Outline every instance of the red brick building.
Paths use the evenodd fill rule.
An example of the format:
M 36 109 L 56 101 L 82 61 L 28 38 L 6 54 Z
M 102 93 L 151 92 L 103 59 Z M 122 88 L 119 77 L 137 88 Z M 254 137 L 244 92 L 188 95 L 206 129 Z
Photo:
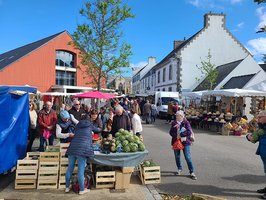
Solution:
M 2 54 L 0 54 L 0 85 L 26 85 L 35 86 L 41 92 L 56 91 L 65 92 L 77 92 L 90 90 L 93 85 L 91 83 L 92 79 L 88 78 L 83 72 L 85 68 L 81 63 L 81 59 L 78 55 L 78 50 L 68 43 L 73 40 L 67 31 L 64 31 L 40 40 L 15 49 Z M 81 69 L 77 69 L 78 65 Z

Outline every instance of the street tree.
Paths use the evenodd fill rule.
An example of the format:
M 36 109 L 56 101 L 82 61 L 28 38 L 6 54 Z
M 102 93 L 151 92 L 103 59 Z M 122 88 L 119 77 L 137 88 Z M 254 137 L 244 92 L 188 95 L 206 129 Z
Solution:
M 262 26 L 264 27 L 260 27 L 260 28 L 257 32 L 257 33 L 266 32 L 266 26 Z M 254 2 L 259 4 L 264 3 L 266 3 L 266 0 L 254 0 Z
M 71 43 L 75 48 L 80 50 L 81 63 L 86 67 L 85 73 L 87 77 L 92 77 L 94 86 L 99 91 L 103 83 L 106 83 L 108 76 L 122 73 L 122 68 L 129 68 L 129 57 L 132 55 L 131 46 L 125 42 L 121 41 L 123 34 L 121 29 L 121 25 L 126 19 L 134 17 L 130 9 L 127 5 L 123 4 L 121 0 L 91 0 L 86 2 L 84 7 L 79 12 L 85 19 L 83 23 L 77 25 L 76 31 L 72 35 L 74 42 Z
M 216 83 L 218 75 L 218 72 L 215 65 L 211 61 L 211 57 L 210 48 L 208 51 L 208 55 L 206 56 L 206 60 L 201 60 L 201 66 L 196 65 L 197 67 L 201 72 L 201 78 L 196 78 L 198 81 L 205 77 L 206 83 L 205 88 L 206 86 L 209 90 L 213 90 L 215 88 L 213 88 Z

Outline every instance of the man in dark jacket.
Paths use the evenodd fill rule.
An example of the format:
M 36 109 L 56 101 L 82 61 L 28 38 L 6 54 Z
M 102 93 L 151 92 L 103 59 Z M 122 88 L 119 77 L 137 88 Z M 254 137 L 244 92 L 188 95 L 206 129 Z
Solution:
M 122 127 L 122 129 L 130 131 L 132 126 L 131 125 L 130 117 L 129 117 L 128 113 L 125 112 L 121 106 L 117 106 L 115 112 L 116 114 L 113 118 L 112 128 L 110 133 L 111 133 L 114 137 L 116 132 L 118 132 Z
M 264 131 L 264 135 L 260 136 L 258 142 L 259 140 L 259 144 L 257 149 L 256 154 L 260 156 L 263 164 L 265 176 L 266 174 L 266 133 L 266 110 L 262 110 L 264 111 L 260 111 L 257 117 L 258 117 L 258 128 L 263 130 Z M 264 195 L 260 198 L 265 199 L 266 199 L 266 186 L 265 188 L 257 190 L 258 193 L 264 193 Z M 248 134 L 247 137 L 247 138 L 249 141 L 253 141 L 253 139 L 252 134 Z
M 78 123 L 78 121 L 82 120 L 81 119 L 81 116 L 84 114 L 86 114 L 85 110 L 82 108 L 81 107 L 80 102 L 78 100 L 74 100 L 73 105 L 73 107 L 68 111 L 71 116 L 72 114 L 71 119 L 74 121 L 72 122 Z M 77 119 L 77 122 L 76 121 Z

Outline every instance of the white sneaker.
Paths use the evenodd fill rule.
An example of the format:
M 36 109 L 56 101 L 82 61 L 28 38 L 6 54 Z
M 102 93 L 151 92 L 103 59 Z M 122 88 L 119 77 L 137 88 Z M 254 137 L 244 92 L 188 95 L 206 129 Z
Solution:
M 197 180 L 197 177 L 196 176 L 193 172 L 190 174 L 191 178 L 191 179 L 196 180 Z
M 90 189 L 85 188 L 84 191 L 79 191 L 79 195 L 82 195 L 88 192 L 90 192 Z
M 182 174 L 182 170 L 178 170 L 176 173 L 177 175 L 181 175 Z
M 65 193 L 69 193 L 70 192 L 70 188 L 65 188 Z

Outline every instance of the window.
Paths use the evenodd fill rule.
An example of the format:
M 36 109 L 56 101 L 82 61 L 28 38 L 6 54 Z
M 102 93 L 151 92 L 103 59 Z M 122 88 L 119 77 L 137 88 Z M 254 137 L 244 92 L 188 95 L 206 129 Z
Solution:
M 158 83 L 160 83 L 160 71 L 159 70 L 157 75 L 158 77 Z
M 62 71 L 56 70 L 56 85 L 64 85 L 75 86 L 76 84 L 76 79 L 75 77 L 76 73 L 74 72 Z
M 162 91 L 165 91 L 165 88 L 163 88 Z
M 72 54 L 66 51 L 58 50 L 56 52 L 56 56 L 55 65 L 57 66 L 66 67 L 75 68 L 74 63 L 74 54 Z
M 170 87 L 169 86 L 168 91 L 172 91 L 172 87 Z
M 166 70 L 166 68 L 164 68 L 163 71 L 163 82 L 165 82 Z
M 172 80 L 172 65 L 170 65 L 169 68 L 169 80 Z

